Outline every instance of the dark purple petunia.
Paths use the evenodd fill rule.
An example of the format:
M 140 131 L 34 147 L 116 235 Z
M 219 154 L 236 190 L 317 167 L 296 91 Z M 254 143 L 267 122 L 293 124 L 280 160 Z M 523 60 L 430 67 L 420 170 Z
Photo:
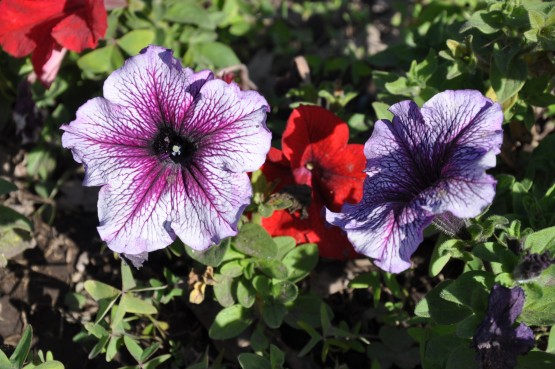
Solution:
M 390 110 L 394 115 L 393 121 L 380 120 L 375 123 L 374 132 L 365 145 L 364 152 L 367 160 L 363 199 L 357 204 L 344 204 L 341 214 L 326 210 L 327 221 L 345 230 L 349 239 L 357 251 L 375 259 L 375 264 L 386 271 L 397 273 L 410 268 L 410 257 L 423 240 L 423 229 L 431 223 L 436 216 L 449 213 L 459 218 L 476 217 L 494 198 L 496 181 L 484 172 L 495 165 L 495 155 L 501 150 L 503 114 L 500 105 L 492 102 L 477 91 L 463 90 L 439 93 L 429 100 L 421 109 L 413 101 L 405 101 L 392 105 Z
M 532 331 L 526 324 L 522 323 L 516 327 L 513 326 L 517 318 L 521 313 L 523 308 L 525 296 L 524 291 L 519 287 L 511 289 L 499 285 L 495 285 L 490 293 L 488 306 L 486 316 L 478 328 L 473 339 L 473 346 L 477 350 L 481 368 L 484 369 L 510 369 L 515 367 L 517 363 L 517 356 L 524 354 L 531 350 L 534 345 L 534 336 Z
M 150 46 L 125 62 L 124 66 L 112 73 L 104 83 L 104 97 L 91 99 L 78 110 L 76 120 L 62 127 L 65 132 L 62 137 L 63 146 L 72 150 L 75 160 L 85 165 L 84 186 L 101 186 L 98 203 L 100 225 L 98 229 L 101 237 L 113 251 L 131 256 L 132 260 L 139 263 L 146 258 L 147 252 L 166 247 L 178 236 L 184 243 L 197 250 L 203 250 L 237 233 L 237 222 L 245 207 L 249 204 L 252 191 L 247 172 L 256 170 L 263 164 L 271 142 L 271 134 L 265 125 L 266 115 L 269 107 L 265 99 L 257 92 L 240 90 L 236 84 L 215 79 L 211 71 L 194 72 L 182 66 L 172 55 L 172 51 L 158 46 Z

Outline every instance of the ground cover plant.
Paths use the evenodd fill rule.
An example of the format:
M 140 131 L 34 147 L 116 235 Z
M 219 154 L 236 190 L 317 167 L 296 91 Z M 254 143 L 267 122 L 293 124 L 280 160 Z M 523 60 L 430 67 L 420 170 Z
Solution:
M 555 368 L 555 3 L 542 1 L 418 0 L 375 1 L 167 0 L 0 0 L 0 368 L 240 368 L 244 369 L 313 368 L 489 368 Z

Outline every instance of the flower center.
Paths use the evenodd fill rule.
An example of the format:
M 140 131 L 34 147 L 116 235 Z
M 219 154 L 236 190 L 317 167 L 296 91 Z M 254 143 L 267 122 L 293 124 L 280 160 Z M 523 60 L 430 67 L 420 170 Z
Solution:
M 310 171 L 312 171 L 314 168 L 314 164 L 311 162 L 309 162 L 305 164 L 305 168 L 309 170 Z
M 159 157 L 163 160 L 170 160 L 177 164 L 186 165 L 191 162 L 195 153 L 198 149 L 195 143 L 186 137 L 182 136 L 178 134 L 170 128 L 164 127 L 159 132 L 153 141 L 151 147 L 155 155 Z

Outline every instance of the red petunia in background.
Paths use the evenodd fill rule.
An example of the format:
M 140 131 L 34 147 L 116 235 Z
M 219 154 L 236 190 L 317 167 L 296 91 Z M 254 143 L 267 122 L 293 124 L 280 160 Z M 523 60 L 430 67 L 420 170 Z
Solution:
M 0 5 L 0 44 L 5 51 L 15 57 L 23 57 L 30 54 L 34 70 L 40 81 L 47 87 L 52 83 L 58 71 L 66 49 L 79 52 L 87 48 L 94 48 L 97 44 L 99 39 L 104 36 L 107 28 L 107 15 L 103 0 L 1 0 Z
M 362 144 L 347 144 L 349 136 L 348 125 L 330 111 L 317 106 L 302 106 L 292 111 L 282 138 L 282 151 L 272 148 L 262 169 L 263 173 L 268 181 L 277 183 L 276 192 L 301 192 L 294 194 L 302 197 L 303 187 L 311 190 L 310 198 L 304 209 L 275 211 L 271 217 L 262 219 L 262 224 L 272 236 L 293 236 L 298 244 L 310 242 L 317 243 L 322 257 L 343 260 L 357 255 L 345 235 L 340 229 L 327 225 L 322 215 L 323 206 L 339 211 L 344 202 L 356 203 L 361 200 L 364 177 L 365 159 Z

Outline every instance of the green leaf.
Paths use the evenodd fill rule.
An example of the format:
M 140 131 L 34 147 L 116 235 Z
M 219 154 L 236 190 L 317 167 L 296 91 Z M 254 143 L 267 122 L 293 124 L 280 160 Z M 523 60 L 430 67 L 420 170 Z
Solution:
M 279 260 L 282 260 L 285 255 L 290 251 L 294 249 L 296 245 L 295 239 L 293 237 L 285 236 L 281 236 L 279 237 L 274 237 L 273 239 L 277 247 L 278 252 L 275 258 Z
M 158 342 L 154 342 L 153 344 L 144 350 L 140 358 L 140 362 L 144 362 L 147 360 L 160 348 L 161 344 Z
M 318 262 L 318 245 L 311 243 L 300 245 L 287 253 L 283 259 L 283 264 L 287 267 L 288 273 L 288 280 L 295 283 L 306 277 L 311 272 Z
M 139 345 L 134 339 L 127 335 L 125 335 L 124 337 L 123 335 L 123 340 L 126 347 L 129 352 L 137 362 L 137 363 L 141 363 L 142 359 L 143 351 Z
M 459 338 L 453 334 L 444 334 L 429 339 L 421 348 L 422 366 L 423 368 L 442 369 L 446 368 L 450 355 L 460 347 L 466 348 L 470 347 L 470 342 L 466 339 Z M 472 365 L 472 361 L 476 362 L 474 358 L 476 355 L 471 355 L 464 358 L 463 363 L 469 362 L 470 364 L 469 368 L 474 368 Z
M 530 25 L 532 29 L 538 29 L 542 28 L 545 24 L 545 20 L 544 16 L 541 12 L 533 10 L 529 10 L 528 13 Z
M 33 177 L 38 177 L 43 180 L 49 179 L 51 173 L 55 170 L 56 166 L 56 159 L 53 154 L 53 151 L 43 146 L 37 146 L 30 151 L 27 157 L 27 174 Z
M 158 313 L 156 307 L 152 304 L 151 300 L 143 300 L 134 296 L 129 293 L 125 293 L 122 297 L 115 315 L 111 325 L 113 328 L 120 324 L 122 320 L 126 313 L 138 314 L 145 315 L 150 315 Z
M 145 315 L 149 315 L 156 314 L 158 309 L 153 305 L 151 300 L 144 300 L 134 296 L 129 293 L 123 295 L 120 305 L 124 305 L 126 312 L 131 313 Z
M 252 316 L 249 310 L 246 309 L 240 305 L 235 305 L 225 308 L 218 313 L 215 318 L 214 321 L 209 330 L 209 335 L 211 339 L 222 340 L 232 338 L 237 336 L 243 332 L 252 322 Z
M 277 246 L 272 238 L 262 226 L 254 223 L 245 223 L 242 227 L 238 235 L 236 236 L 234 244 L 235 249 L 247 255 L 263 259 L 268 259 L 275 258 L 277 254 Z
M 18 229 L 29 232 L 32 232 L 33 226 L 29 219 L 24 216 L 18 212 L 8 207 L 0 205 L 0 230 L 11 229 Z
M 547 345 L 546 352 L 548 352 L 554 354 L 555 354 L 555 325 L 551 327 Z
M 243 274 L 244 264 L 241 260 L 235 260 L 224 263 L 221 267 L 220 266 L 219 273 L 230 278 L 235 278 L 240 276 Z
M 0 195 L 3 195 L 13 191 L 17 190 L 17 186 L 1 178 L 0 179 Z
M 271 346 L 270 344 L 270 356 L 271 368 L 274 369 L 282 369 L 285 362 L 285 356 L 284 354 L 279 348 L 272 344 Z
M 493 262 L 502 263 L 504 267 L 507 271 L 511 271 L 516 265 L 518 261 L 518 257 L 505 246 L 495 242 L 485 242 L 477 245 L 473 248 L 472 253 L 477 257 L 485 261 L 489 262 Z
M 432 318 L 437 324 L 454 324 L 464 319 L 472 314 L 472 310 L 467 307 L 451 302 L 440 297 L 442 291 L 451 284 L 453 283 L 453 281 L 447 280 L 441 282 L 424 297 L 417 305 L 414 312 L 416 316 L 428 318 Z
M 243 278 L 238 281 L 237 288 L 237 299 L 239 303 L 246 308 L 252 307 L 256 299 L 256 292 L 248 280 Z
M 12 363 L 9 360 L 5 353 L 1 350 L 0 351 L 0 369 L 13 369 Z
M 272 369 L 271 365 L 269 360 L 261 356 L 255 354 L 249 353 L 243 353 L 238 356 L 238 360 L 240 364 L 242 369 Z
M 312 295 L 304 295 L 299 297 L 293 302 L 286 305 L 289 312 L 285 318 L 285 322 L 292 327 L 301 330 L 299 322 L 304 322 L 310 326 L 316 328 L 321 327 L 321 313 L 320 306 L 322 305 L 322 301 L 319 297 Z
M 445 367 L 447 369 L 478 369 L 481 367 L 475 357 L 477 352 L 469 345 L 460 345 L 450 352 L 447 358 L 447 363 Z
M 462 241 L 454 239 L 448 239 L 447 240 L 445 236 L 441 236 L 436 243 L 434 248 L 429 266 L 429 272 L 430 276 L 434 277 L 438 275 L 446 264 L 450 260 L 454 253 L 458 252 Z
M 110 44 L 104 47 L 96 49 L 80 57 L 77 61 L 77 65 L 86 72 L 93 73 L 106 73 L 111 72 L 123 65 L 123 57 L 115 44 Z
M 309 325 L 304 322 L 300 321 L 298 324 L 300 328 L 305 330 L 310 336 L 311 338 L 309 342 L 303 347 L 297 356 L 301 357 L 307 354 L 322 340 L 322 336 L 315 330 Z
M 160 356 L 159 356 L 146 363 L 143 365 L 143 369 L 152 369 L 156 368 L 161 364 L 171 358 L 173 356 L 170 354 L 165 354 Z
M 133 30 L 124 34 L 125 35 L 115 42 L 128 54 L 132 56 L 136 55 L 144 48 L 150 44 L 154 41 L 154 31 L 149 29 L 142 29 L 138 30 Z
M 15 368 L 21 368 L 23 365 L 29 353 L 32 341 L 33 333 L 32 327 L 29 325 L 27 325 L 18 344 L 9 359 Z
M 131 269 L 129 265 L 123 260 L 122 260 L 121 264 L 122 286 L 123 291 L 128 291 L 135 287 L 136 287 L 136 283 L 133 277 Z
M 209 266 L 217 267 L 224 259 L 228 253 L 228 250 L 231 251 L 229 247 L 231 242 L 231 238 L 227 238 L 222 240 L 219 245 L 211 247 L 205 251 L 198 251 L 193 249 L 186 245 L 185 246 L 186 253 L 193 259 L 199 262 L 204 265 Z
M 211 18 L 208 12 L 194 0 L 179 0 L 172 4 L 164 13 L 163 19 L 184 24 L 193 24 L 200 27 L 208 29 L 216 29 L 216 23 Z
M 533 233 L 527 236 L 524 243 L 525 249 L 529 250 L 532 253 L 536 254 L 540 254 L 546 251 L 550 251 L 551 253 L 555 253 L 555 226 L 553 227 L 549 227 Z
M 544 270 L 540 276 L 532 282 L 526 283 L 521 285 L 526 295 L 526 299 L 522 313 L 519 318 L 519 320 L 529 325 L 538 325 L 542 326 L 555 324 L 555 311 L 552 306 L 555 306 L 555 265 L 553 265 Z
M 85 290 L 89 293 L 94 300 L 97 301 L 104 299 L 112 300 L 113 299 L 120 295 L 121 291 L 111 286 L 101 282 L 92 280 L 84 281 L 84 286 Z
M 228 307 L 234 305 L 235 301 L 233 294 L 232 284 L 233 280 L 228 277 L 220 275 L 215 275 L 214 278 L 216 283 L 213 286 L 214 295 L 221 306 Z
M 371 104 L 375 112 L 377 119 L 384 119 L 391 120 L 393 117 L 393 113 L 392 113 L 388 110 L 390 106 L 388 104 L 381 102 L 374 102 Z
M 50 361 L 42 363 L 35 367 L 33 368 L 36 369 L 63 369 L 65 368 L 63 364 L 61 362 L 54 360 L 52 361 Z
M 104 349 L 107 346 L 110 336 L 108 335 L 101 337 L 100 339 L 95 345 L 91 351 L 88 356 L 88 359 L 92 359 L 99 355 Z
M 185 59 L 191 58 L 198 64 L 206 66 L 210 66 L 217 69 L 223 68 L 229 66 L 236 65 L 241 63 L 234 51 L 228 46 L 215 40 L 214 42 L 210 42 L 198 44 L 194 44 L 188 49 Z
M 283 280 L 288 278 L 288 269 L 285 264 L 280 261 L 276 259 L 270 260 L 260 260 L 257 265 L 260 270 L 265 274 L 271 278 L 277 279 L 279 280 Z
M 267 277 L 262 275 L 258 275 L 253 278 L 253 286 L 258 293 L 260 294 L 263 299 L 267 299 L 271 294 L 271 290 L 272 284 L 271 280 Z
M 553 369 L 555 366 L 555 355 L 548 353 L 540 351 L 531 351 L 524 355 L 520 355 L 517 357 L 518 363 L 515 369 Z
M 478 307 L 477 311 L 482 311 L 482 307 L 486 309 L 489 293 L 493 285 L 493 276 L 491 273 L 482 271 L 470 271 L 463 274 L 453 282 L 443 288 L 439 294 L 442 299 L 472 308 L 478 303 Z
M 263 323 L 259 321 L 252 333 L 250 341 L 251 345 L 253 351 L 263 351 L 267 349 L 269 345 L 269 340 L 264 331 L 265 327 Z
M 507 68 L 507 72 L 505 74 L 498 68 L 497 63 L 491 63 L 490 72 L 490 78 L 492 87 L 494 90 L 497 98 L 497 102 L 503 105 L 507 101 L 516 95 L 522 88 L 525 84 L 528 72 L 526 63 L 522 59 L 518 58 L 511 61 Z
M 122 338 L 120 337 L 115 336 L 111 336 L 107 346 L 106 347 L 106 361 L 109 362 L 113 360 L 122 344 Z
M 481 32 L 485 34 L 491 34 L 497 32 L 499 29 L 498 25 L 491 21 L 488 17 L 488 11 L 484 10 L 483 11 L 479 11 L 472 14 L 471 18 L 461 27 L 460 32 L 462 33 L 472 28 L 476 28 Z
M 276 329 L 280 327 L 287 312 L 287 308 L 283 304 L 276 301 L 266 301 L 262 307 L 262 317 L 265 323 L 268 327 Z
M 95 336 L 95 337 L 99 339 L 105 336 L 109 336 L 109 334 L 104 327 L 103 328 L 100 324 L 96 324 L 89 322 L 84 324 L 84 326 L 88 333 L 89 333 Z
M 282 303 L 287 304 L 293 301 L 297 298 L 298 294 L 298 290 L 297 286 L 293 283 L 289 281 L 280 281 L 282 282 L 275 283 L 272 287 L 272 296 L 278 301 Z

